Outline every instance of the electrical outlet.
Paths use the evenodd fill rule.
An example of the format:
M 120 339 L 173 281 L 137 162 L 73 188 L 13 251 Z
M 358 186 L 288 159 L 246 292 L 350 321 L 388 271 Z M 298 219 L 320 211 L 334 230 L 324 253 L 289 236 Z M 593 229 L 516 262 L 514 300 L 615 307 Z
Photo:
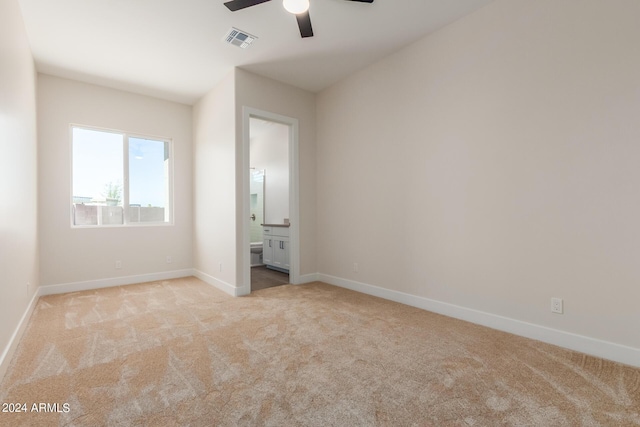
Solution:
M 353 271 L 357 273 L 359 270 L 359 268 L 358 263 L 354 263 L 353 266 Z
M 120 260 L 116 260 L 115 263 L 115 269 L 121 269 L 122 267 L 122 261 Z
M 167 264 L 171 264 L 172 262 L 172 256 L 166 256 L 166 262 Z
M 560 298 L 551 298 L 551 311 L 552 313 L 563 314 L 563 300 Z

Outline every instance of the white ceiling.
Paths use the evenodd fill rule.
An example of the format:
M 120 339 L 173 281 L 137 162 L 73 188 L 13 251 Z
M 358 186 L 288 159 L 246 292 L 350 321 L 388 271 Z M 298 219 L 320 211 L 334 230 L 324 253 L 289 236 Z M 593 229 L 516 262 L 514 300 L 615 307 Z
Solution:
M 20 0 L 26 28 L 38 71 L 45 73 L 191 104 L 211 89 L 235 66 L 305 89 L 316 92 L 427 34 L 487 4 L 492 0 L 375 0 L 373 4 L 334 0 L 311 0 L 310 14 L 315 37 L 304 39 L 300 37 L 295 17 L 284 10 L 280 0 L 275 0 L 232 13 L 223 4 L 225 0 Z M 260 38 L 245 50 L 225 43 L 221 40 L 233 25 Z

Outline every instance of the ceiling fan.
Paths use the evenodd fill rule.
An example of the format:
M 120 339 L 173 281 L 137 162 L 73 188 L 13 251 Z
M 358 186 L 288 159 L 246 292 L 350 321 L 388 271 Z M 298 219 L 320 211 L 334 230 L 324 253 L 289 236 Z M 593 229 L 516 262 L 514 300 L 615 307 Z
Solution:
M 309 9 L 309 0 L 283 0 L 283 5 L 286 10 L 296 16 L 300 32 L 302 38 L 313 37 L 313 32 L 308 9 Z M 272 0 L 232 0 L 224 3 L 224 4 L 229 10 L 233 12 L 263 3 L 267 2 Z M 351 1 L 367 3 L 373 3 L 374 0 L 345 0 L 347 1 Z

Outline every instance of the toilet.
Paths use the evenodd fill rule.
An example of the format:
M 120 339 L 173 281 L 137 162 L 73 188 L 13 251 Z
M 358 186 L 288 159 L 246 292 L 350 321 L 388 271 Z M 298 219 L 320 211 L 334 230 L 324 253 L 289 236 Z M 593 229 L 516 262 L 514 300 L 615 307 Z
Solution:
M 251 266 L 258 266 L 263 265 L 262 259 L 263 249 L 263 242 L 251 242 L 250 244 L 251 260 Z

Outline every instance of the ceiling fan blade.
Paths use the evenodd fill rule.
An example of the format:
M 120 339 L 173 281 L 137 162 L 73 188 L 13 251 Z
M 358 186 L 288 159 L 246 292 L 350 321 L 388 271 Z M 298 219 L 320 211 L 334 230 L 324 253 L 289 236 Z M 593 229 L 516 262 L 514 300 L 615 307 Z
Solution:
M 368 3 L 373 3 L 374 0 L 346 0 L 349 1 L 361 2 Z
M 302 38 L 313 37 L 313 32 L 309 13 L 308 11 L 301 14 L 297 14 L 296 17 L 298 24 L 300 32 Z
M 265 2 L 272 1 L 270 0 L 234 0 L 223 3 L 232 12 L 260 4 Z

